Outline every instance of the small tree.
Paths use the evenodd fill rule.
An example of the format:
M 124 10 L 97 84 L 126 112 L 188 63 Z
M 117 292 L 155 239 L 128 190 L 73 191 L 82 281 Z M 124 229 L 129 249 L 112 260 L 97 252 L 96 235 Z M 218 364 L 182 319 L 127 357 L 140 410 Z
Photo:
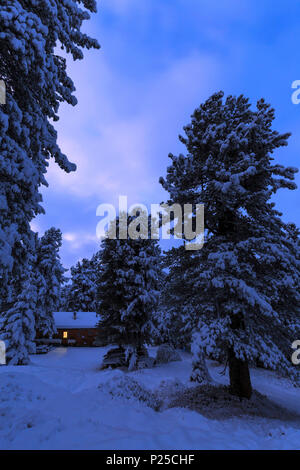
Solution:
M 107 342 L 118 346 L 124 353 L 125 363 L 131 369 L 137 366 L 139 356 L 144 353 L 144 345 L 150 341 L 153 325 L 152 319 L 158 304 L 159 261 L 160 251 L 156 240 L 139 238 L 131 239 L 128 235 L 127 239 L 114 239 L 106 238 L 101 242 L 102 248 L 100 253 L 101 265 L 101 273 L 99 277 L 97 293 L 98 297 L 99 312 L 102 318 L 98 328 L 100 336 L 105 336 Z M 133 217 L 128 217 L 128 224 L 132 221 Z M 117 233 L 119 228 L 119 219 L 117 219 Z
M 271 128 L 275 111 L 261 99 L 255 109 L 251 111 L 249 101 L 243 96 L 238 97 L 230 96 L 223 102 L 223 92 L 212 96 L 193 113 L 191 123 L 184 128 L 187 137 L 179 137 L 187 149 L 187 155 L 177 157 L 169 154 L 173 164 L 168 168 L 166 179 L 161 178 L 162 185 L 170 193 L 172 202 L 183 203 L 201 203 L 205 205 L 206 242 L 198 255 L 199 264 L 192 269 L 190 280 L 199 293 L 195 295 L 198 300 L 196 308 L 192 305 L 201 344 L 208 354 L 220 349 L 226 352 L 228 358 L 231 392 L 241 397 L 250 397 L 252 390 L 249 371 L 249 361 L 259 361 L 267 367 L 294 375 L 287 352 L 300 325 L 299 248 L 291 235 L 290 227 L 283 223 L 270 198 L 280 188 L 295 189 L 294 176 L 298 169 L 272 163 L 274 149 L 287 145 L 288 134 L 280 134 Z
M 60 259 L 59 252 L 62 242 L 62 235 L 60 230 L 52 227 L 44 233 L 41 239 L 37 239 L 36 246 L 35 277 L 35 282 L 37 290 L 36 323 L 36 329 L 40 331 L 44 336 L 52 337 L 56 331 L 53 313 L 56 311 L 60 303 L 61 291 L 62 284 L 65 280 L 64 276 L 65 270 L 62 265 Z
M 71 268 L 71 276 L 70 299 L 70 306 L 72 310 L 77 311 L 82 311 L 86 312 L 95 310 L 96 288 L 96 275 L 93 262 L 87 259 L 83 259 L 82 261 L 77 263 L 74 267 Z
M 29 256 L 28 252 L 26 257 L 27 263 L 26 269 L 22 270 L 23 274 L 18 276 L 12 286 L 12 280 L 8 287 L 8 292 L 11 288 L 13 292 L 13 297 L 6 297 L 9 301 L 6 307 L 5 314 L 3 315 L 0 339 L 5 341 L 6 345 L 6 359 L 8 364 L 15 365 L 25 365 L 29 363 L 29 354 L 35 352 L 35 316 L 37 301 L 37 292 L 34 280 L 34 276 L 32 268 L 33 260 L 33 255 Z

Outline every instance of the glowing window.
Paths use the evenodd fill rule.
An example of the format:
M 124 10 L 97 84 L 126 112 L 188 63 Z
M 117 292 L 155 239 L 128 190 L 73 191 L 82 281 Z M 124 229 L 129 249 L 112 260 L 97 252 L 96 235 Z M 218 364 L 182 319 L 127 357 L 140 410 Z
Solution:
M 69 332 L 65 331 L 63 333 L 63 338 L 66 339 L 68 338 L 68 333 Z

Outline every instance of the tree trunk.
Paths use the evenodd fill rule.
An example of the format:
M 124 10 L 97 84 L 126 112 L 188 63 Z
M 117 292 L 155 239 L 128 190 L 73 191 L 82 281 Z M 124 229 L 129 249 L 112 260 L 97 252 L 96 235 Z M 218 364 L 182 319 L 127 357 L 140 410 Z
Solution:
M 228 352 L 229 373 L 230 381 L 230 392 L 234 395 L 236 395 L 241 398 L 245 398 L 250 399 L 252 394 L 252 388 L 249 369 L 248 362 L 240 359 L 236 358 L 235 353 L 231 347 Z

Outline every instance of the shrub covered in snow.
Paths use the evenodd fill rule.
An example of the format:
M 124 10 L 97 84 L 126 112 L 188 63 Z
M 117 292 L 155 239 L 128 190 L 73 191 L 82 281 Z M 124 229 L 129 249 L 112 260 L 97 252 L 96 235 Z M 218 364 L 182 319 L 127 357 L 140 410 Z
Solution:
M 186 388 L 182 382 L 179 379 L 175 378 L 173 379 L 169 379 L 161 381 L 158 388 L 154 391 L 158 399 L 162 401 L 163 405 L 164 408 L 168 407 L 170 403 L 171 403 L 175 400 L 178 395 L 184 393 L 184 392 Z
M 229 386 L 206 384 L 186 388 L 182 391 L 179 390 L 176 396 L 169 403 L 169 408 L 178 407 L 183 407 L 198 412 L 207 418 L 221 420 L 227 419 L 238 416 L 243 417 L 251 416 L 253 417 L 258 416 L 274 420 L 291 421 L 299 422 L 299 415 L 287 410 L 260 393 L 256 391 L 254 391 L 250 400 L 246 399 L 242 399 L 230 393 Z
M 180 361 L 182 360 L 180 355 L 171 345 L 167 344 L 163 344 L 158 348 L 155 361 L 156 364 L 163 364 L 175 361 Z
M 99 389 L 104 392 L 107 393 L 113 397 L 120 398 L 124 398 L 128 400 L 137 400 L 145 404 L 156 411 L 160 410 L 161 401 L 157 398 L 155 394 L 148 390 L 130 376 L 120 373 L 120 375 L 115 376 L 105 383 L 99 385 Z
M 127 362 L 125 356 L 125 352 L 124 348 L 114 348 L 109 350 L 104 356 L 101 367 L 103 369 L 111 367 L 112 368 L 122 367 L 126 367 L 127 366 Z
M 154 363 L 154 358 L 149 357 L 147 349 L 144 347 L 137 349 L 135 356 L 132 352 L 120 347 L 110 349 L 105 355 L 102 362 L 101 368 L 103 369 L 111 367 L 112 368 L 128 368 L 128 370 L 141 369 L 149 368 L 153 367 Z

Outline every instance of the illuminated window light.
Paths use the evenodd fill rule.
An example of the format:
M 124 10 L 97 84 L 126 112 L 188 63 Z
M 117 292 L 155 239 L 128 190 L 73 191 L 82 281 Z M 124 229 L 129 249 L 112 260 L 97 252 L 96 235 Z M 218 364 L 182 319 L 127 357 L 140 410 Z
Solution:
M 66 339 L 68 338 L 68 333 L 69 332 L 65 331 L 63 333 L 63 338 Z

